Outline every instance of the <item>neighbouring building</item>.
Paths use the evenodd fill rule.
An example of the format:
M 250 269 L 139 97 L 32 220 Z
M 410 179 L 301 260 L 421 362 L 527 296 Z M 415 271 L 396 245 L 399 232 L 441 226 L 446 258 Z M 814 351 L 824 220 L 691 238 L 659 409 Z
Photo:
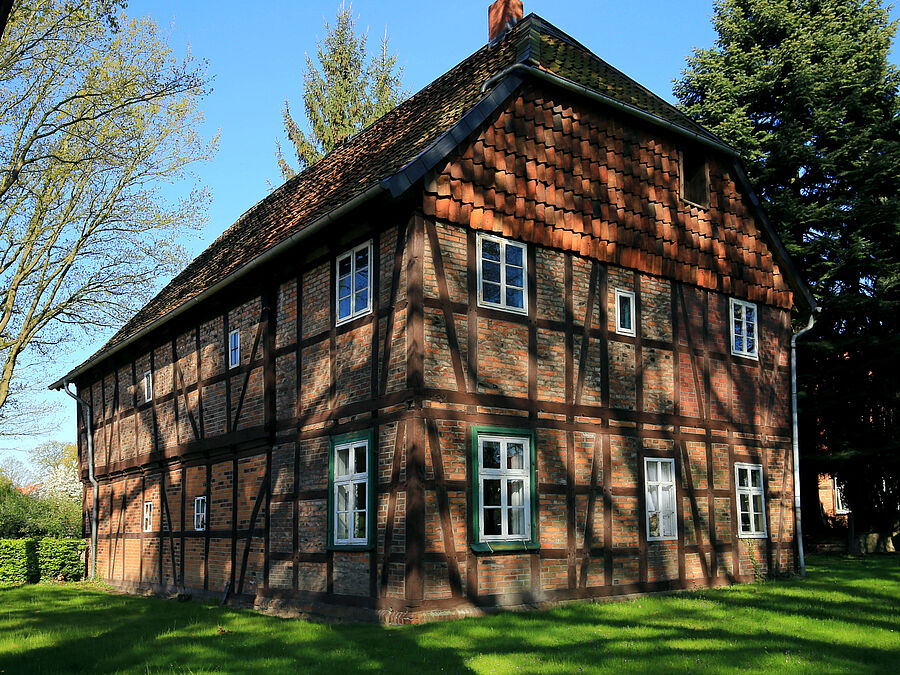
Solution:
M 732 148 L 533 13 L 523 18 L 521 1 L 500 0 L 490 9 L 490 43 L 250 209 L 86 362 L 52 386 L 73 382 L 87 405 L 78 406 L 79 448 L 86 478 L 89 427 L 99 488 L 97 567 L 107 583 L 131 591 L 223 593 L 258 606 L 393 622 L 462 615 L 486 608 L 739 582 L 754 578 L 754 570 L 792 570 L 796 560 L 790 397 L 790 312 L 809 313 L 815 306 L 755 198 Z M 85 528 L 90 529 L 92 490 L 85 481 Z

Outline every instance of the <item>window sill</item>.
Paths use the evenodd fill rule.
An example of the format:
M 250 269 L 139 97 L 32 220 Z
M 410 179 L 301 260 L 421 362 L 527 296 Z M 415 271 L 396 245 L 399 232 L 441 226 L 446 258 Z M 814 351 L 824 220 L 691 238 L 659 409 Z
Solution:
M 536 551 L 540 549 L 540 544 L 533 541 L 496 541 L 494 542 L 479 542 L 471 544 L 472 551 L 476 553 L 520 552 L 525 551 Z
M 732 350 L 730 355 L 737 357 L 755 361 L 759 361 L 758 354 L 748 354 L 744 353 L 736 352 Z
M 765 539 L 769 536 L 765 533 L 738 533 L 738 538 L 743 539 Z
M 374 550 L 374 544 L 331 544 L 326 547 L 326 550 L 338 552 L 365 552 Z

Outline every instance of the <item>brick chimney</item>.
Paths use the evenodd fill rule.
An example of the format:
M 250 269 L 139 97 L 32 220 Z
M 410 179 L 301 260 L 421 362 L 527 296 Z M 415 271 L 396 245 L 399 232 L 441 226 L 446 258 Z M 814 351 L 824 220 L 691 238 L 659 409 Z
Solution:
M 518 23 L 523 17 L 523 4 L 522 0 L 496 0 L 489 8 L 488 12 L 489 16 L 489 41 L 493 42 L 501 37 L 510 29 Z

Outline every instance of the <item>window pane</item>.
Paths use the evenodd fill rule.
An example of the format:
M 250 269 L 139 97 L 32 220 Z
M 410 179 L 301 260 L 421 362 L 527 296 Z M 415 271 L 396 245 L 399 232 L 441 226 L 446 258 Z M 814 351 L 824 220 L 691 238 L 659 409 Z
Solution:
M 756 350 L 755 347 L 755 340 L 751 337 L 746 337 L 746 349 L 747 353 L 754 354 Z
M 368 289 L 364 289 L 356 294 L 356 299 L 354 311 L 358 312 L 362 311 L 366 309 L 368 305 Z
M 350 449 L 345 447 L 343 448 L 338 448 L 335 453 L 335 476 L 341 476 L 349 474 L 349 463 L 350 459 L 349 455 Z
M 482 268 L 482 278 L 487 281 L 498 283 L 500 283 L 500 264 L 484 260 Z
M 358 291 L 362 289 L 367 289 L 369 284 L 369 278 L 368 269 L 357 269 L 354 279 L 354 288 Z
M 365 473 L 367 468 L 366 466 L 367 456 L 367 447 L 364 445 L 358 445 L 354 447 L 354 473 Z
M 648 536 L 653 537 L 660 537 L 659 520 L 659 513 L 654 513 L 649 516 L 648 529 Z
M 740 517 L 741 531 L 746 533 L 751 531 L 750 524 L 750 517 L 749 513 L 742 512 Z
M 734 302 L 733 307 L 733 315 L 735 324 L 739 323 L 742 319 L 742 306 Z
M 744 343 L 742 337 L 736 335 L 734 338 L 734 347 L 735 351 L 740 352 L 744 352 Z
M 482 466 L 485 468 L 500 468 L 500 462 L 501 450 L 499 441 L 493 441 L 487 440 L 482 442 Z
M 348 275 L 339 278 L 338 283 L 338 294 L 339 298 L 343 298 L 349 296 L 351 293 L 351 289 L 350 276 Z
M 501 506 L 501 480 L 484 480 L 484 506 Z
M 501 511 L 497 507 L 492 509 L 483 509 L 484 529 L 485 535 L 498 535 L 502 534 L 501 521 Z
M 658 486 L 651 486 L 647 492 L 647 497 L 648 501 L 647 508 L 648 512 L 655 512 L 659 510 Z
M 525 513 L 524 508 L 515 508 L 508 511 L 508 523 L 509 535 L 516 535 L 521 536 L 525 534 Z
M 755 323 L 755 309 L 751 307 L 745 307 L 745 320 L 750 324 Z M 750 327 L 748 324 L 748 331 Z
M 506 281 L 508 286 L 512 286 L 518 288 L 523 288 L 523 272 L 522 268 L 514 267 L 506 267 Z
M 366 512 L 355 512 L 354 525 L 354 538 L 361 539 L 366 539 Z
M 498 242 L 486 239 L 482 239 L 482 255 L 483 259 L 488 260 L 500 261 L 500 243 Z
M 672 493 L 674 488 L 670 485 L 661 488 L 661 497 L 660 510 L 664 512 L 670 512 L 674 511 L 674 502 Z
M 506 260 L 507 264 L 519 267 L 523 267 L 523 249 L 518 246 L 507 244 L 506 249 Z
M 355 256 L 356 266 L 357 271 L 368 267 L 368 248 L 367 246 L 356 252 Z
M 524 484 L 522 480 L 508 481 L 508 497 L 507 504 L 510 506 L 524 506 Z
M 355 499 L 354 504 L 354 509 L 365 509 L 366 505 L 366 482 L 358 482 L 354 484 L 354 495 Z
M 484 301 L 489 303 L 500 304 L 500 286 L 484 281 L 482 291 Z
M 524 447 L 522 443 L 511 443 L 513 442 L 507 444 L 507 468 L 512 469 L 524 469 Z
M 647 465 L 648 477 L 647 475 L 649 481 L 654 482 L 658 480 L 657 466 L 657 462 L 648 462 Z
M 349 296 L 340 300 L 338 308 L 338 318 L 344 318 L 350 315 L 351 311 L 351 301 Z
M 749 496 L 746 494 L 740 494 L 739 496 L 740 506 L 740 510 L 742 514 L 749 512 Z
M 347 256 L 338 261 L 338 273 L 339 277 L 348 276 L 351 272 L 351 260 L 350 256 Z
M 738 468 L 738 485 L 741 487 L 748 487 L 748 473 L 747 469 L 743 468 Z
M 673 518 L 671 513 L 661 513 L 661 536 L 668 537 L 674 535 L 674 525 Z
M 628 296 L 619 296 L 619 326 L 625 330 L 631 330 L 632 326 L 631 308 L 630 299 Z
M 524 307 L 523 298 L 523 291 L 520 289 L 507 288 L 506 293 L 506 305 L 510 307 L 520 308 Z
M 735 336 L 743 336 L 744 332 L 744 326 L 742 322 L 736 322 L 734 325 L 734 332 Z
M 761 487 L 761 471 L 757 470 L 750 470 L 751 483 L 752 487 L 756 488 Z
M 348 533 L 348 520 L 349 514 L 345 513 L 337 513 L 337 531 L 336 536 L 338 540 L 345 540 L 349 538 Z
M 763 513 L 754 513 L 754 527 L 755 531 L 760 533 L 764 532 L 763 517 Z
M 349 500 L 350 494 L 348 485 L 339 485 L 337 491 L 337 512 L 343 512 L 349 510 Z
M 659 467 L 659 481 L 662 483 L 672 482 L 672 467 L 673 465 L 668 462 L 661 461 L 658 465 Z
M 763 498 L 761 494 L 753 495 L 753 509 L 754 513 L 759 514 L 763 513 Z

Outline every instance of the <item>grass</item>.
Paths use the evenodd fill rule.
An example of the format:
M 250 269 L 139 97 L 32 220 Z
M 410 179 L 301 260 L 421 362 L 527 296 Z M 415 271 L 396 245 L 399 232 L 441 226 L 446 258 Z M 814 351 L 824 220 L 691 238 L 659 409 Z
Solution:
M 603 604 L 579 603 L 545 612 L 496 614 L 488 617 L 416 626 L 324 625 L 221 608 L 214 605 L 118 595 L 88 584 L 20 586 L 0 589 L 0 673 L 127 672 L 329 672 L 498 673 L 663 672 L 897 672 L 900 661 L 900 556 L 863 558 L 817 557 L 809 559 L 808 578 L 757 584 Z

